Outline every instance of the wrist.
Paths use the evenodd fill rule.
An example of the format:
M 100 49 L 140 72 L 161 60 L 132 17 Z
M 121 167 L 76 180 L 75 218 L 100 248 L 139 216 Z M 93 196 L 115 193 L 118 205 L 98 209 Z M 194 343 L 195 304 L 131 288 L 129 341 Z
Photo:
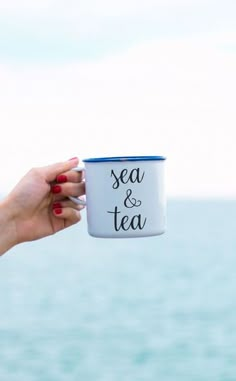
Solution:
M 4 254 L 7 251 L 17 244 L 17 234 L 15 222 L 15 218 L 11 203 L 9 199 L 5 198 L 4 200 L 0 201 L 0 255 Z

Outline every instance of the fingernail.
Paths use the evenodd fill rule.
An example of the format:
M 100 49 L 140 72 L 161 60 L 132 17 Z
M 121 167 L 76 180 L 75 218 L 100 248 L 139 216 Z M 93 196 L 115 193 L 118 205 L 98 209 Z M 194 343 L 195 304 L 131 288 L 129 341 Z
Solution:
M 62 190 L 60 185 L 53 185 L 51 189 L 52 193 L 57 194 L 61 192 L 61 190 Z
M 70 158 L 69 161 L 79 159 L 76 157 L 72 157 L 74 158 Z
M 60 202 L 56 202 L 52 205 L 53 211 L 54 209 L 58 209 L 62 208 L 62 206 Z
M 58 208 L 54 209 L 55 214 L 58 215 L 62 214 L 62 208 Z
M 57 181 L 59 183 L 63 183 L 67 182 L 67 176 L 65 175 L 61 175 L 57 176 L 56 182 Z

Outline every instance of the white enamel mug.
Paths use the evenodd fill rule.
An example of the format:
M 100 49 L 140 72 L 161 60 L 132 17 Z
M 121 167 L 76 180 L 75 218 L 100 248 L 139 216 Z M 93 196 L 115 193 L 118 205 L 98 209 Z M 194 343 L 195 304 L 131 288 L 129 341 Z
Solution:
M 73 169 L 77 171 L 85 170 L 86 203 L 88 232 L 91 236 L 105 238 L 128 238 L 145 237 L 159 235 L 164 233 L 166 228 L 166 202 L 164 176 L 165 157 L 161 156 L 130 156 L 126 157 L 112 157 L 90 158 L 83 160 L 84 167 L 78 167 Z M 84 202 L 78 198 L 70 197 L 72 201 L 78 204 L 83 204 Z

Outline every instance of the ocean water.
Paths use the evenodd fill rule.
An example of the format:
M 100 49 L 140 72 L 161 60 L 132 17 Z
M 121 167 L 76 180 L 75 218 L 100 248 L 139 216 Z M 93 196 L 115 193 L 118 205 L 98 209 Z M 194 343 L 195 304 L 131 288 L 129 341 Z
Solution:
M 180 201 L 168 200 L 168 225 L 166 234 L 158 237 L 122 240 L 96 239 L 87 235 L 85 214 L 82 222 L 52 237 L 18 246 L 0 258 L 0 381 L 185 381 L 236 381 L 236 201 Z

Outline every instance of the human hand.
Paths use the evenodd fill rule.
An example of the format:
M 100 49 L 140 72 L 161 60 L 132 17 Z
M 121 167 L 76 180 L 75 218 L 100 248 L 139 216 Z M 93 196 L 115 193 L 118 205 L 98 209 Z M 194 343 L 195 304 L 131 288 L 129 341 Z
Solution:
M 68 161 L 50 165 L 45 167 L 31 169 L 20 181 L 12 191 L 0 205 L 0 209 L 2 212 L 0 222 L 4 222 L 4 215 L 8 228 L 6 234 L 11 246 L 22 242 L 35 240 L 53 234 L 78 222 L 81 218 L 80 209 L 82 207 L 75 204 L 66 197 L 70 196 L 82 196 L 85 192 L 85 186 L 82 180 L 82 174 L 71 170 L 78 165 L 78 159 L 75 158 Z M 1 234 L 0 245 L 0 253 L 2 236 Z

